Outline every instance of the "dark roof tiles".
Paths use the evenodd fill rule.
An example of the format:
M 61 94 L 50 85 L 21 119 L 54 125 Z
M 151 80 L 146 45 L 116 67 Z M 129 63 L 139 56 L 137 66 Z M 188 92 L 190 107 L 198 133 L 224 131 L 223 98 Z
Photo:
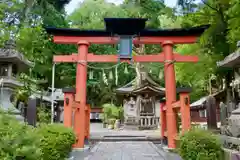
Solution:
M 198 36 L 202 34 L 209 26 L 210 25 L 205 25 L 196 27 L 188 28 L 163 29 L 146 29 L 145 26 L 147 19 L 139 18 L 106 18 L 104 19 L 105 23 L 105 29 L 101 30 L 86 30 L 67 28 L 63 28 L 47 27 L 45 28 L 46 30 L 49 34 L 65 36 L 79 36 L 98 37 L 102 37 L 106 36 L 107 37 L 112 36 L 116 34 L 121 35 L 138 35 L 147 37 L 166 36 L 188 36 L 193 35 Z

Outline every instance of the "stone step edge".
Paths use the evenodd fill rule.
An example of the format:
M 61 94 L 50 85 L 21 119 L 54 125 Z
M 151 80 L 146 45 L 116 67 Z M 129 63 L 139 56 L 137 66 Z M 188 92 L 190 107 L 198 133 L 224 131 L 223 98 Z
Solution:
M 109 135 L 105 136 L 102 137 L 106 138 L 119 137 L 126 137 L 133 138 L 137 138 L 141 137 L 146 138 L 146 136 L 141 136 L 127 135 Z
M 162 143 L 162 139 L 160 138 L 152 138 L 146 137 L 142 138 L 136 137 L 135 138 L 129 137 L 130 138 L 119 137 L 115 138 L 117 137 L 110 138 L 106 138 L 102 137 L 98 138 L 100 137 L 96 138 L 90 138 L 89 141 L 93 141 L 97 142 L 95 141 L 101 142 L 99 141 L 104 142 L 108 142 L 119 141 L 117 142 L 122 141 L 149 141 L 155 143 Z

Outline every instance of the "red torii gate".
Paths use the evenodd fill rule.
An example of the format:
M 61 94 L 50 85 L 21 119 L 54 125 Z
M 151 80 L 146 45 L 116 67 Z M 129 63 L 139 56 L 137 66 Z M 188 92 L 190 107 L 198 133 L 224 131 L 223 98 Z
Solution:
M 129 32 L 132 36 L 136 27 L 138 30 L 138 37 L 132 39 L 133 44 L 159 44 L 163 47 L 163 52 L 159 54 L 132 56 L 132 62 L 159 62 L 164 63 L 166 97 L 166 112 L 167 124 L 168 146 L 170 148 L 175 148 L 175 138 L 177 134 L 176 117 L 173 105 L 176 101 L 176 86 L 175 77 L 174 62 L 198 62 L 198 56 L 184 56 L 173 52 L 173 48 L 174 44 L 186 44 L 195 43 L 198 37 L 203 33 L 207 26 L 203 26 L 194 28 L 186 29 L 156 30 L 150 30 L 144 29 L 145 25 L 145 19 L 143 28 L 139 28 L 139 22 L 137 25 L 137 20 L 142 20 L 144 19 L 120 18 L 112 18 L 113 23 L 117 23 L 122 28 L 117 28 L 118 32 L 124 30 L 126 36 Z M 83 148 L 84 146 L 85 133 L 86 125 L 86 116 L 85 109 L 87 105 L 86 102 L 87 62 L 99 62 L 104 63 L 111 62 L 116 63 L 120 61 L 130 62 L 130 59 L 122 59 L 117 55 L 95 55 L 92 53 L 88 53 L 88 48 L 90 44 L 115 44 L 119 42 L 119 36 L 113 35 L 113 30 L 109 31 L 107 24 L 106 26 L 106 30 L 93 30 L 95 31 L 73 29 L 53 28 L 46 28 L 47 32 L 54 35 L 53 39 L 55 43 L 62 44 L 78 44 L 78 52 L 71 55 L 57 55 L 52 58 L 55 63 L 77 63 L 76 84 L 75 97 L 74 101 L 76 107 L 75 112 L 74 124 L 78 124 L 74 128 L 77 135 L 77 141 L 74 147 L 79 148 Z M 68 114 L 67 109 L 64 113 L 65 117 L 72 117 L 72 112 Z M 70 125 L 65 125 L 68 127 L 73 127 Z M 187 126 L 186 130 L 191 126 Z

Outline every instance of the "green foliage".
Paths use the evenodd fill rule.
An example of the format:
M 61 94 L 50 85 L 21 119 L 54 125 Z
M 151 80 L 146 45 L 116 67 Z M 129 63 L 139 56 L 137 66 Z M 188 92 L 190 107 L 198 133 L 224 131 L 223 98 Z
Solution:
M 109 118 L 111 119 L 108 119 L 108 125 L 114 125 L 116 121 L 117 120 L 113 118 Z
M 20 158 L 28 160 L 41 160 L 41 149 L 39 148 L 40 142 L 40 140 L 37 134 L 35 134 L 35 128 L 33 128 L 23 123 L 18 122 L 14 117 L 8 115 L 6 112 L 0 111 L 0 155 L 1 159 L 8 160 L 10 160 Z
M 179 152 L 181 157 L 185 160 L 220 160 L 222 157 L 222 152 L 221 145 L 216 136 L 217 135 L 215 135 L 208 131 L 200 129 L 193 129 L 188 132 L 187 132 L 182 136 L 180 137 L 180 141 Z
M 42 150 L 42 156 L 43 160 L 63 160 L 68 157 L 70 150 L 71 152 L 72 146 L 75 142 L 75 134 L 74 134 L 72 129 L 64 127 L 62 124 L 49 124 L 47 125 L 40 125 L 38 129 L 37 128 L 37 133 L 40 137 L 40 141 L 41 141 L 40 147 Z
M 114 123 L 116 119 L 122 119 L 123 117 L 123 107 L 119 106 L 121 107 L 118 107 L 113 104 L 112 104 L 106 103 L 108 104 L 104 104 L 103 107 L 103 113 L 102 117 L 105 121 L 106 122 L 111 124 L 114 119 Z
M 104 27 L 104 18 L 107 17 L 126 17 L 127 15 L 127 13 L 123 10 L 122 10 L 120 6 L 117 6 L 111 3 L 107 3 L 106 1 L 102 0 L 85 0 L 85 1 L 81 3 L 81 4 L 68 18 L 71 23 L 73 28 L 92 29 L 103 29 Z
M 180 53 L 184 55 L 197 55 L 199 58 L 199 62 L 194 64 L 190 63 L 182 63 L 176 64 L 176 69 L 175 67 L 176 73 L 176 78 L 180 86 L 189 86 L 193 88 L 193 92 L 191 94 L 191 100 L 197 100 L 208 93 L 209 89 L 208 87 L 210 75 L 216 73 L 217 65 L 216 67 L 216 62 L 224 58 L 220 55 L 214 54 L 211 52 L 205 52 L 205 50 L 200 48 L 202 47 L 198 44 L 194 44 L 196 45 L 182 45 L 177 47 L 177 52 Z
M 14 95 L 15 93 L 15 98 L 16 102 L 17 100 L 25 103 L 26 104 L 27 104 L 28 96 L 29 98 L 29 93 L 30 93 L 26 86 L 22 86 L 24 87 L 20 87 L 16 89 Z
M 51 113 L 50 115 L 51 112 L 44 106 L 41 106 L 37 107 L 38 111 L 37 110 L 38 122 L 41 124 L 47 124 L 51 122 Z
M 233 48 L 237 47 L 235 46 L 236 42 L 240 40 L 240 14 L 239 9 L 240 11 L 240 5 L 238 0 L 230 0 L 230 6 L 227 12 L 226 12 L 229 17 L 228 22 L 228 30 L 229 28 L 228 34 L 228 38 L 231 43 Z
M 36 129 L 22 122 L 17 121 L 13 116 L 9 116 L 7 112 L 0 111 L 0 155 L 1 159 L 8 160 L 18 159 L 18 158 L 26 160 L 63 160 L 68 157 L 69 152 L 71 151 L 72 145 L 75 141 L 75 135 L 71 129 L 67 128 L 60 124 L 39 125 Z

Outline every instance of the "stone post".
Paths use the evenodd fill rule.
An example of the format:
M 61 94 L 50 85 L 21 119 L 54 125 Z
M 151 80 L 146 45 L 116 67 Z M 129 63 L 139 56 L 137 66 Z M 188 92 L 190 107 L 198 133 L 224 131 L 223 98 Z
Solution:
M 28 101 L 27 114 L 27 118 L 26 118 L 29 125 L 31 125 L 35 127 L 37 122 L 37 107 L 40 103 L 40 100 L 38 98 L 34 97 L 29 97 Z
M 219 107 L 220 105 L 220 118 L 221 124 L 222 126 L 227 124 L 227 120 L 226 122 L 227 116 L 227 106 L 222 102 L 221 101 Z
M 207 118 L 207 125 L 208 129 L 211 129 L 216 130 L 217 128 L 216 112 L 216 100 L 213 96 L 209 96 L 206 101 Z

